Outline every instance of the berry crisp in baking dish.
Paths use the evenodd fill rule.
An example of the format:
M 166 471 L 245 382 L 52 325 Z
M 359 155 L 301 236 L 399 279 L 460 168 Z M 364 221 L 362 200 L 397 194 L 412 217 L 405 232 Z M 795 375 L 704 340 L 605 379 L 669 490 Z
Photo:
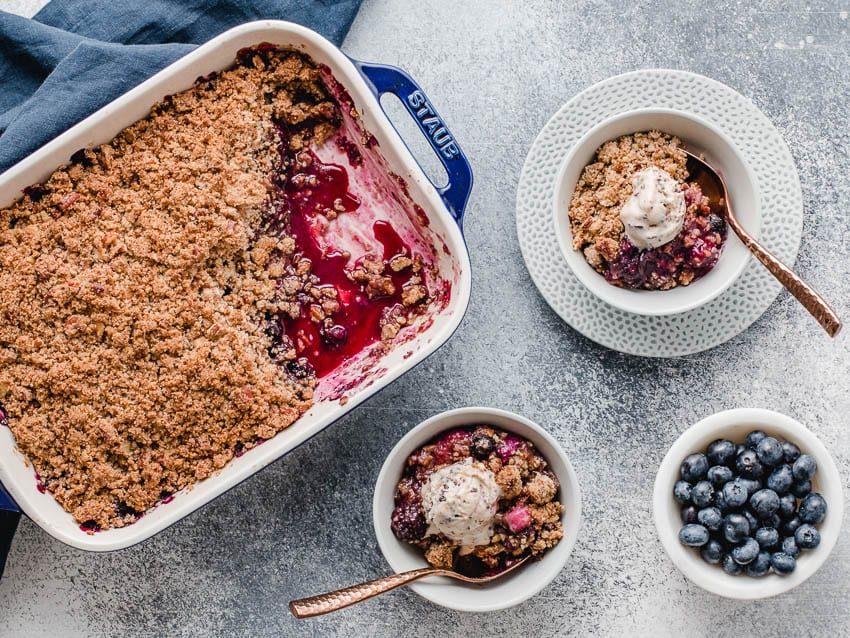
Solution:
M 198 79 L 191 89 L 165 97 L 149 114 L 104 145 L 76 152 L 69 164 L 26 190 L 23 199 L 0 211 L 0 423 L 8 426 L 45 489 L 89 532 L 129 524 L 174 493 L 212 475 L 235 457 L 292 424 L 313 404 L 320 381 L 367 351 L 381 354 L 399 343 L 428 307 L 447 303 L 451 287 L 432 266 L 434 255 L 387 219 L 370 217 L 370 207 L 384 196 L 376 184 L 391 181 L 406 195 L 403 179 L 390 173 L 350 184 L 351 167 L 378 170 L 359 150 L 378 143 L 359 124 L 355 106 L 327 71 L 302 53 L 263 45 L 241 51 L 233 68 Z M 347 158 L 347 166 L 319 159 L 326 147 Z M 329 239 L 342 227 L 349 239 L 337 247 Z

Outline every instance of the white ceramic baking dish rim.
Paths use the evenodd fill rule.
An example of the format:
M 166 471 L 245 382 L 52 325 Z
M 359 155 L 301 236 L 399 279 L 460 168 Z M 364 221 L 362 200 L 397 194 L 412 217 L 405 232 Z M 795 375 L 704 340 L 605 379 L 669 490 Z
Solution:
M 235 486 L 318 433 L 432 354 L 454 334 L 469 304 L 471 278 L 469 257 L 459 224 L 441 197 L 447 189 L 438 189 L 431 183 L 382 109 L 377 96 L 354 61 L 323 37 L 306 27 L 282 21 L 264 20 L 238 26 L 209 41 L 88 117 L 0 175 L 0 207 L 17 200 L 23 188 L 48 176 L 77 150 L 92 144 L 92 137 L 102 143 L 114 136 L 95 135 L 96 127 L 117 116 L 126 122 L 117 131 L 146 116 L 151 106 L 169 92 L 159 89 L 171 80 L 197 67 L 185 88 L 197 77 L 232 66 L 238 49 L 266 43 L 300 48 L 317 61 L 327 64 L 336 79 L 344 86 L 359 109 L 365 126 L 378 140 L 383 155 L 392 168 L 404 167 L 402 175 L 433 222 L 436 217 L 444 223 L 443 237 L 458 270 L 448 307 L 436 313 L 434 324 L 405 346 L 420 345 L 407 359 L 352 395 L 345 405 L 312 419 L 314 409 L 272 439 L 230 462 L 221 472 L 180 493 L 167 505 L 156 507 L 131 526 L 90 534 L 85 533 L 49 494 L 40 493 L 31 467 L 26 467 L 9 428 L 0 428 L 0 482 L 27 516 L 55 538 L 71 546 L 90 551 L 112 551 L 135 545 L 162 531 Z

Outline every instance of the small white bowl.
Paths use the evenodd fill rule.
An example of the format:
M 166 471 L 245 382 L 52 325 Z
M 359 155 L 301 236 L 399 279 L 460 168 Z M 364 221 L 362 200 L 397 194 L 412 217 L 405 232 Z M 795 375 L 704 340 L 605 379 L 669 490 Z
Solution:
M 587 289 L 610 305 L 630 313 L 657 316 L 682 313 L 707 303 L 722 293 L 740 276 L 750 259 L 750 253 L 730 229 L 725 246 L 717 263 L 706 275 L 689 285 L 662 291 L 635 290 L 620 288 L 609 283 L 585 261 L 582 252 L 574 250 L 569 218 L 569 208 L 575 187 L 584 168 L 592 159 L 597 148 L 605 142 L 626 134 L 651 130 L 658 130 L 679 137 L 690 152 L 704 153 L 706 161 L 723 173 L 736 214 L 744 227 L 757 238 L 760 228 L 759 198 L 755 179 L 749 167 L 730 139 L 717 127 L 694 114 L 670 109 L 648 108 L 622 113 L 607 119 L 591 129 L 574 145 L 562 164 L 556 183 L 553 205 L 555 230 L 563 256 L 576 276 Z
M 507 608 L 518 604 L 539 592 L 561 572 L 577 540 L 581 518 L 581 500 L 577 478 L 568 458 L 557 442 L 540 426 L 516 414 L 494 408 L 471 407 L 452 410 L 435 415 L 410 430 L 390 452 L 378 476 L 373 503 L 373 521 L 378 543 L 387 561 L 395 572 L 402 572 L 428 566 L 420 549 L 397 539 L 390 527 L 395 491 L 407 458 L 412 452 L 442 432 L 457 427 L 484 424 L 511 432 L 532 442 L 547 461 L 560 483 L 559 497 L 564 506 L 562 520 L 564 535 L 558 544 L 546 552 L 540 561 L 531 561 L 509 574 L 484 585 L 473 585 L 446 578 L 432 578 L 409 585 L 415 592 L 438 605 L 461 611 L 482 612 Z
M 693 582 L 712 593 L 733 599 L 754 599 L 770 597 L 788 591 L 805 581 L 823 564 L 837 541 L 843 514 L 843 498 L 841 477 L 832 458 L 825 447 L 813 433 L 794 419 L 771 410 L 743 408 L 719 412 L 702 420 L 683 433 L 670 449 L 662 462 L 655 482 L 653 504 L 654 520 L 663 546 L 674 564 Z M 763 577 L 733 576 L 725 573 L 719 565 L 712 565 L 703 561 L 698 550 L 680 545 L 678 533 L 683 524 L 680 517 L 681 506 L 672 498 L 673 486 L 679 478 L 680 465 L 688 454 L 704 451 L 714 439 L 726 438 L 740 444 L 749 432 L 758 428 L 781 440 L 788 440 L 798 445 L 803 453 L 811 455 L 817 462 L 817 472 L 813 481 L 813 491 L 821 493 L 827 501 L 828 510 L 824 521 L 817 526 L 821 536 L 819 547 L 801 553 L 795 571 L 785 577 L 772 572 Z

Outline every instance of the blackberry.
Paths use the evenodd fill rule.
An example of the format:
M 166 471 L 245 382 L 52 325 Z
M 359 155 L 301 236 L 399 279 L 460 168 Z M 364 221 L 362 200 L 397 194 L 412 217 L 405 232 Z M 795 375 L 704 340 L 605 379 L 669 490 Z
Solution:
M 424 513 L 420 503 L 412 500 L 407 500 L 397 505 L 392 512 L 391 521 L 391 528 L 394 533 L 400 540 L 407 541 L 416 541 L 420 540 L 425 536 L 427 529 L 427 524 Z

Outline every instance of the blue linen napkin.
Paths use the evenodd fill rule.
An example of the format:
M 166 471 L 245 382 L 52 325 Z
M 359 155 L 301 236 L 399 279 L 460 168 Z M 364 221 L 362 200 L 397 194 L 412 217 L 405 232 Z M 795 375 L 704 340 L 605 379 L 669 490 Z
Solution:
M 0 173 L 98 109 L 209 39 L 234 26 L 257 19 L 285 19 L 314 29 L 336 44 L 340 44 L 351 24 L 362 0 L 52 0 L 31 20 L 0 11 Z

